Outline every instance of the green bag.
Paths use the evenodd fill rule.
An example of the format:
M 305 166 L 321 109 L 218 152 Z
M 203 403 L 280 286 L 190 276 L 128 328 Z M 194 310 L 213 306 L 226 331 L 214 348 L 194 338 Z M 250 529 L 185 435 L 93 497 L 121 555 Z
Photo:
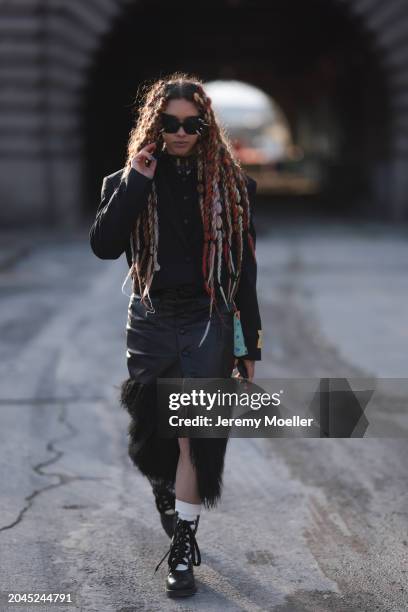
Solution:
M 240 319 L 240 313 L 238 309 L 234 313 L 233 325 L 234 333 L 234 357 L 240 357 L 248 353 L 248 351 L 246 346 L 241 324 Z

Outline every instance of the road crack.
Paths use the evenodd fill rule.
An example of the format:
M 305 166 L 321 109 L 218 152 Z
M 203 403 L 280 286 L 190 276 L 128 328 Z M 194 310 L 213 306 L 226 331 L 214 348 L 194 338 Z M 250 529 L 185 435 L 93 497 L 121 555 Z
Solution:
M 104 477 L 100 477 L 72 475 L 68 475 L 61 472 L 43 472 L 44 468 L 57 463 L 65 453 L 55 446 L 61 442 L 72 439 L 79 434 L 79 430 L 67 419 L 67 401 L 59 401 L 60 407 L 58 417 L 58 421 L 69 430 L 65 435 L 50 439 L 46 445 L 46 451 L 53 455 L 48 459 L 40 462 L 32 467 L 33 471 L 41 477 L 52 478 L 57 478 L 58 481 L 36 489 L 24 498 L 24 505 L 18 513 L 16 518 L 10 523 L 0 527 L 0 532 L 6 531 L 13 528 L 21 523 L 25 515 L 32 506 L 36 497 L 52 489 L 64 486 L 74 481 L 97 481 L 104 480 Z M 37 398 L 33 403 L 41 403 Z M 0 403 L 5 403 L 7 400 L 2 399 Z M 28 401 L 24 399 L 24 404 Z

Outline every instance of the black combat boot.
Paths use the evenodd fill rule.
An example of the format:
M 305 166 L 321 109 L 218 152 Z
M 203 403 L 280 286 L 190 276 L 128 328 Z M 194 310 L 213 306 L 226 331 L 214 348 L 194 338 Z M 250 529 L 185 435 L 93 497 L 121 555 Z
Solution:
M 176 524 L 169 551 L 165 555 L 156 567 L 155 572 L 159 568 L 164 559 L 169 555 L 168 563 L 169 567 L 169 572 L 166 579 L 166 590 L 167 596 L 172 598 L 193 595 L 197 589 L 194 577 L 193 566 L 199 566 L 201 563 L 201 557 L 199 548 L 195 538 L 195 534 L 198 527 L 199 515 L 192 521 L 180 519 L 176 512 Z M 187 569 L 176 569 L 179 564 L 187 565 Z
M 155 503 L 160 516 L 162 527 L 170 539 L 173 535 L 176 517 L 175 508 L 175 494 L 174 489 L 171 484 L 160 481 L 149 479 L 152 485 L 152 490 L 155 497 Z

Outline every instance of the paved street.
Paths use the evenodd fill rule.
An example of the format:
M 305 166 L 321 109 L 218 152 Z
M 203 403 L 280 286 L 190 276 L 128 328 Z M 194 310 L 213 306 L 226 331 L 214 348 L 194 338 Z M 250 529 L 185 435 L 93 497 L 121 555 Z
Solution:
M 70 592 L 76 605 L 48 609 L 105 612 L 200 610 L 297 612 L 354 611 L 402 611 L 407 609 L 408 503 L 407 493 L 408 431 L 404 426 L 405 403 L 399 398 L 384 396 L 377 415 L 395 438 L 339 439 L 232 439 L 228 450 L 222 503 L 215 510 L 203 511 L 197 536 L 203 563 L 195 572 L 200 593 L 179 603 L 166 599 L 164 591 L 166 563 L 154 574 L 153 569 L 168 547 L 147 481 L 136 472 L 127 455 L 127 416 L 118 404 L 118 385 L 126 377 L 125 332 L 128 299 L 120 290 L 128 268 L 123 255 L 118 261 L 98 261 L 89 248 L 87 228 L 75 235 L 35 232 L 18 235 L 18 249 L 11 240 L 1 240 L 0 255 L 0 372 L 1 514 L 0 518 L 1 592 Z M 407 378 L 408 230 L 377 225 L 274 224 L 260 213 L 258 220 L 258 288 L 264 332 L 263 360 L 256 367 L 256 377 L 371 377 Z M 17 605 L 3 609 L 28 610 Z

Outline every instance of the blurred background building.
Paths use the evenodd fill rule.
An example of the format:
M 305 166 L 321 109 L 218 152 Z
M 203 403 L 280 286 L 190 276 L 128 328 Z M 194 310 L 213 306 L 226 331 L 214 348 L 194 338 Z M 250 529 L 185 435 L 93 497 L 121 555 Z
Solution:
M 0 223 L 4 227 L 26 224 L 74 225 L 90 220 L 96 211 L 103 176 L 123 167 L 132 116 L 132 107 L 139 84 L 176 70 L 192 71 L 205 80 L 217 112 L 233 140 L 236 153 L 257 181 L 270 206 L 282 207 L 286 213 L 300 206 L 301 210 L 402 222 L 408 219 L 408 8 L 405 0 L 208 0 L 204 3 L 121 0 L 0 0 L 0 194 L 1 198 Z

